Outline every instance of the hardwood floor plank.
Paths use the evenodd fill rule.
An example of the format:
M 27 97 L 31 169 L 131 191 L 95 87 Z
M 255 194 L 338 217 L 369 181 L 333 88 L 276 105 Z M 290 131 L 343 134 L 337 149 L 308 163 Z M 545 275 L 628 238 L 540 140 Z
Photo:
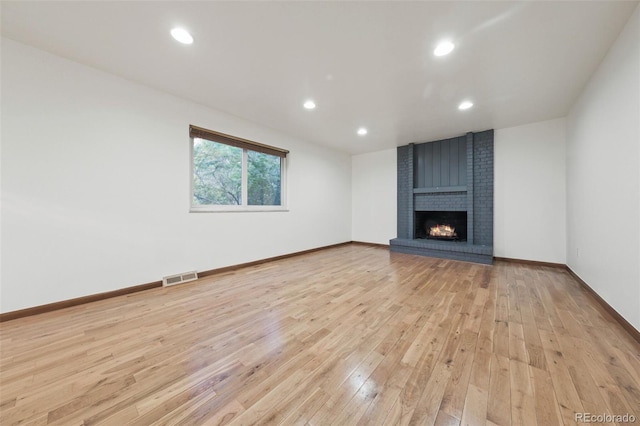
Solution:
M 555 393 L 560 407 L 563 420 L 565 424 L 571 424 L 575 423 L 575 413 L 585 413 L 584 408 L 570 374 L 562 352 L 556 344 L 551 345 L 552 339 L 547 338 L 542 340 L 545 350 L 545 355 L 547 359 L 547 363 L 552 380 Z M 550 342 L 547 346 L 545 342 Z
M 326 392 L 319 388 L 315 388 L 313 392 L 298 406 L 287 415 L 281 422 L 282 425 L 302 425 L 307 424 L 310 418 L 316 413 L 318 409 L 326 403 L 330 396 Z
M 531 378 L 534 388 L 536 421 L 542 425 L 562 425 L 563 423 L 561 415 L 553 387 L 553 383 L 548 371 L 540 369 L 530 366 Z
M 427 382 L 421 397 L 408 423 L 410 425 L 415 425 L 432 424 L 434 423 L 447 385 L 451 376 L 451 366 L 445 362 L 439 362 L 435 367 Z
M 470 383 L 466 396 L 462 418 L 459 424 L 466 426 L 472 426 L 486 423 L 485 422 L 487 417 L 487 409 L 488 395 L 487 391 Z
M 511 411 L 511 420 L 512 424 L 521 425 L 535 425 L 537 422 L 533 385 L 531 379 L 528 364 L 515 359 L 511 359 L 510 363 Z
M 375 351 L 371 351 L 363 360 L 363 361 L 346 379 L 329 399 L 313 416 L 308 423 L 312 425 L 317 425 L 332 424 L 335 418 L 347 405 L 365 383 L 370 375 L 381 361 L 383 357 Z
M 473 360 L 477 341 L 477 334 L 469 330 L 465 330 L 462 335 L 459 349 L 453 359 L 451 377 L 445 390 L 439 410 L 458 420 L 461 419 L 473 364 Z
M 525 345 L 523 328 L 521 323 L 508 322 L 509 338 L 509 358 L 513 360 L 517 360 L 524 363 L 529 364 L 529 359 L 528 352 Z
M 233 400 L 219 410 L 215 411 L 213 416 L 210 415 L 211 411 L 207 409 L 206 405 L 197 406 L 194 410 L 190 410 L 186 413 L 184 413 L 182 419 L 173 422 L 171 418 L 166 419 L 168 424 L 175 424 L 181 426 L 195 425 L 203 424 L 215 426 L 228 424 L 244 412 L 244 408 L 237 400 Z
M 509 359 L 497 354 L 493 354 L 491 365 L 487 414 L 487 420 L 498 425 L 506 425 L 511 424 L 511 408 L 512 404 L 511 397 L 511 384 Z

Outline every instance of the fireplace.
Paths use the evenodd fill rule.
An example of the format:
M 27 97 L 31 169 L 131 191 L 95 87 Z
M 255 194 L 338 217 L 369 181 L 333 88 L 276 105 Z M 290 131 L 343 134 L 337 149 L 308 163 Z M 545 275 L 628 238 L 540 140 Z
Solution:
M 414 222 L 415 226 L 414 239 L 428 239 L 450 241 L 467 241 L 467 211 L 416 211 Z
M 390 250 L 395 252 L 490 264 L 493 262 L 493 187 L 494 133 L 492 129 L 431 142 L 415 143 L 397 147 L 397 238 L 390 240 Z

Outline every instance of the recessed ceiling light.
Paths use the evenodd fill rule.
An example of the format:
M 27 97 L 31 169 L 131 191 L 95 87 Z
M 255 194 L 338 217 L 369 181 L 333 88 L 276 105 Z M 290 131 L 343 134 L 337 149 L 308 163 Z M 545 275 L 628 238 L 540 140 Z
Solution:
M 439 43 L 435 50 L 433 52 L 435 56 L 444 56 L 450 53 L 454 50 L 455 46 L 452 42 L 448 41 L 444 41 L 440 43 Z
M 368 132 L 366 128 L 362 127 L 361 127 L 357 130 L 357 134 L 363 136 L 367 134 Z
M 472 107 L 473 105 L 474 104 L 470 101 L 464 101 L 460 103 L 458 107 L 459 110 L 466 110 Z
M 311 100 L 306 100 L 303 105 L 305 109 L 309 109 L 309 110 L 317 108 L 315 102 Z
M 174 39 L 181 43 L 186 44 L 192 44 L 194 40 L 192 36 L 189 32 L 184 29 L 180 28 L 175 28 L 171 30 L 171 34 Z

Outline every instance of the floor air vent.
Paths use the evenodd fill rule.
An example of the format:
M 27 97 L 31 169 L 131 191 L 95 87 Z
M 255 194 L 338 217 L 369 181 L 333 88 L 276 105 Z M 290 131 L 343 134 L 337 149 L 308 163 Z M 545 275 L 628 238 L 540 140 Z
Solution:
M 197 280 L 198 278 L 197 271 L 190 271 L 192 272 L 187 272 L 180 274 L 169 276 L 163 277 L 163 286 L 171 286 L 191 281 Z

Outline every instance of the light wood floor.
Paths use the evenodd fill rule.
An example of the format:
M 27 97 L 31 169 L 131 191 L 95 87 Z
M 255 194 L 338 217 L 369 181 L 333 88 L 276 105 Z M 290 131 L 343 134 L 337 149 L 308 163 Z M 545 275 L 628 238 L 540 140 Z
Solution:
M 148 291 L 1 324 L 1 367 L 0 424 L 58 425 L 245 424 L 375 425 L 432 424 L 452 425 L 575 424 L 575 413 L 634 415 L 640 424 L 640 347 L 561 269 L 498 262 L 493 267 L 392 253 L 383 248 L 349 245 L 247 268 L 171 288 Z

